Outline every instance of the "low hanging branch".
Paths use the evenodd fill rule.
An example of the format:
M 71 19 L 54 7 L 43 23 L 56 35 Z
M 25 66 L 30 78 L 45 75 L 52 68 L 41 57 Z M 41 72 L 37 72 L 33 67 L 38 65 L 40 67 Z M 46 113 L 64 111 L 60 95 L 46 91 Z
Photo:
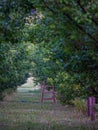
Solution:
M 87 12 L 81 3 L 81 0 L 78 0 L 77 2 L 78 6 L 82 9 L 82 12 L 86 14 Z M 98 23 L 93 17 L 91 19 L 93 23 L 94 21 L 95 25 L 97 25 L 98 27 Z
M 55 4 L 60 8 L 61 8 L 59 2 L 56 0 L 54 0 Z
M 72 20 L 72 16 L 71 18 L 70 15 L 66 13 L 63 14 L 70 20 L 70 21 L 74 23 L 74 25 L 80 29 L 80 30 L 86 34 L 92 39 L 96 42 L 98 43 L 98 40 L 89 33 L 81 26 L 73 19 Z
M 91 38 L 96 44 L 95 44 L 97 48 L 98 46 L 98 39 L 97 39 L 88 32 L 80 25 L 67 13 L 64 13 L 64 17 L 65 15 L 69 20 L 72 25 L 73 22 L 75 26 L 80 30 Z M 48 3 L 44 0 L 43 1 L 43 2 L 46 8 L 48 8 L 52 13 L 57 14 L 59 12 L 57 12 L 50 7 L 49 7 Z M 54 0 L 55 4 L 59 7 L 60 10 L 60 6 L 59 3 L 55 0 Z
M 48 3 L 44 0 L 43 1 L 43 2 L 46 8 L 50 10 L 52 13 L 56 14 L 57 12 L 52 9 L 52 8 L 48 6 Z

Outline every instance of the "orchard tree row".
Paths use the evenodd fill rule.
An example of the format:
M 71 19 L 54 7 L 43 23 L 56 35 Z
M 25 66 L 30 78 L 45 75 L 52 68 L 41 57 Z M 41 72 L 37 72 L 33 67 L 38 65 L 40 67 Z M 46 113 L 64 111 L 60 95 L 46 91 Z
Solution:
M 36 48 L 34 52 L 33 59 L 33 73 L 37 80 L 41 82 L 41 81 L 45 80 L 50 84 L 54 85 L 58 91 L 58 95 L 59 99 L 63 102 L 70 102 L 70 100 L 75 98 L 76 97 L 87 98 L 89 94 L 90 95 L 97 95 L 98 93 L 98 7 L 98 1 L 94 0 L 40 0 L 31 0 L 31 1 L 36 9 L 36 22 L 33 26 L 32 34 L 35 38 L 31 39 L 33 40 L 32 42 L 36 44 Z
M 32 3 L 30 6 L 29 3 L 23 0 L 16 0 L 18 1 L 12 0 L 3 0 L 1 1 L 0 2 L 0 99 L 4 98 L 3 97 L 2 92 L 6 89 L 11 88 L 16 89 L 17 86 L 25 82 L 26 79 L 28 75 L 30 67 L 28 52 L 28 47 L 27 49 L 29 42 L 28 45 L 25 41 L 25 36 L 24 38 L 25 30 L 24 32 L 25 19 L 28 15 L 32 7 Z
M 45 79 L 47 82 L 47 84 L 54 85 L 56 90 L 58 94 L 58 98 L 64 103 L 69 102 L 76 97 L 86 98 L 89 95 L 94 95 L 98 94 L 98 8 L 97 10 L 98 5 L 98 1 L 94 0 L 24 0 L 18 0 L 17 2 L 14 0 L 2 0 L 0 7 L 1 12 L 0 19 L 0 30 L 1 35 L 0 40 L 0 60 L 1 64 L 0 73 L 0 92 L 1 92 L 8 87 L 15 87 L 25 81 L 26 75 L 30 72 L 35 78 L 37 82 L 42 83 Z

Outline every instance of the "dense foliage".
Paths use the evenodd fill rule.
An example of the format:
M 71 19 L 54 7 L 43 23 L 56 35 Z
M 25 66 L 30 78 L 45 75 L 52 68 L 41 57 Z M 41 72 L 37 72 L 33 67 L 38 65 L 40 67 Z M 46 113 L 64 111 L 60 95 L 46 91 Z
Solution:
M 98 5 L 98 1 L 94 0 L 93 1 L 83 0 L 50 0 L 48 1 L 44 0 L 40 0 L 36 1 L 32 0 L 31 1 L 34 5 L 35 6 L 37 11 L 36 16 L 36 23 L 32 26 L 34 26 L 34 30 L 32 31 L 32 35 L 36 36 L 33 40 L 34 43 L 36 43 L 36 48 L 34 52 L 33 59 L 33 73 L 38 81 L 40 81 L 40 82 L 44 79 L 46 79 L 49 84 L 53 84 L 58 90 L 58 95 L 61 101 L 64 102 L 68 102 L 72 99 L 78 96 L 83 97 L 87 97 L 87 95 L 94 95 L 98 94 L 98 37 L 97 39 L 98 31 L 98 11 L 97 7 Z M 37 19 L 38 15 L 42 16 L 38 18 Z
M 89 95 L 94 95 L 98 94 L 98 35 L 98 1 L 94 0 L 47 0 L 18 0 L 17 2 L 14 0 L 2 0 L 0 7 L 0 34 L 1 32 L 0 41 L 0 60 L 1 64 L 0 79 L 0 92 L 8 86 L 9 87 L 16 86 L 24 81 L 25 77 L 29 71 L 32 65 L 32 75 L 35 77 L 36 81 L 42 83 L 45 79 L 47 82 L 47 84 L 51 84 L 55 86 L 55 87 L 58 92 L 58 97 L 63 103 L 68 102 L 76 97 L 86 97 Z
M 29 6 L 28 2 L 21 0 L 16 1 L 12 0 L 4 0 L 0 1 L 0 97 L 2 100 L 2 92 L 6 89 L 10 88 L 14 88 L 15 90 L 16 86 L 17 86 L 25 82 L 26 79 L 28 75 L 30 67 L 30 62 L 28 56 L 28 48 L 27 50 L 28 45 L 25 41 L 23 35 L 24 37 L 25 31 L 24 33 L 25 18 L 30 11 L 32 7 L 31 8 L 32 4 L 30 5 Z

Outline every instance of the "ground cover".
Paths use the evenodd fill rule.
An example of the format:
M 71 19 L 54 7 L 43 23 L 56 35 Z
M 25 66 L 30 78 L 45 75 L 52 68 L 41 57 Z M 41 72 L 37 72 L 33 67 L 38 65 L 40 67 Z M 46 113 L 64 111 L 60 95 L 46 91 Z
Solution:
M 58 100 L 55 104 L 50 101 L 46 101 L 43 103 L 40 102 L 41 94 L 41 89 L 37 87 L 31 89 L 30 86 L 25 89 L 25 91 L 23 90 L 24 86 L 22 86 L 18 88 L 16 93 L 14 93 L 6 98 L 5 99 L 3 102 L 0 102 L 0 130 L 87 130 L 85 129 L 92 130 L 98 130 L 97 125 L 97 119 L 96 122 L 91 122 L 89 118 L 76 110 L 74 107 L 75 106 L 68 105 L 62 106 Z

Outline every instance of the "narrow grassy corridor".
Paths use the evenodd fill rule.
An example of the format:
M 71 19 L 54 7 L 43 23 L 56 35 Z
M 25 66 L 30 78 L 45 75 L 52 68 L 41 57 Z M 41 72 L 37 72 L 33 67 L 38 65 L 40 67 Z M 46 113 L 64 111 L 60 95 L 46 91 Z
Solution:
M 0 130 L 86 130 L 84 127 L 89 126 L 90 122 L 90 120 L 87 116 L 82 114 L 82 113 L 77 112 L 73 106 L 67 106 L 69 105 L 63 106 L 58 102 L 54 104 L 50 101 L 46 101 L 43 103 L 40 102 L 41 94 L 41 89 L 39 88 L 33 89 L 32 90 L 30 86 L 28 86 L 25 85 L 20 88 L 18 88 L 17 92 L 10 96 L 6 98 L 4 102 L 0 102 Z M 93 126 L 93 123 L 92 124 Z M 81 129 L 80 128 L 81 126 Z

